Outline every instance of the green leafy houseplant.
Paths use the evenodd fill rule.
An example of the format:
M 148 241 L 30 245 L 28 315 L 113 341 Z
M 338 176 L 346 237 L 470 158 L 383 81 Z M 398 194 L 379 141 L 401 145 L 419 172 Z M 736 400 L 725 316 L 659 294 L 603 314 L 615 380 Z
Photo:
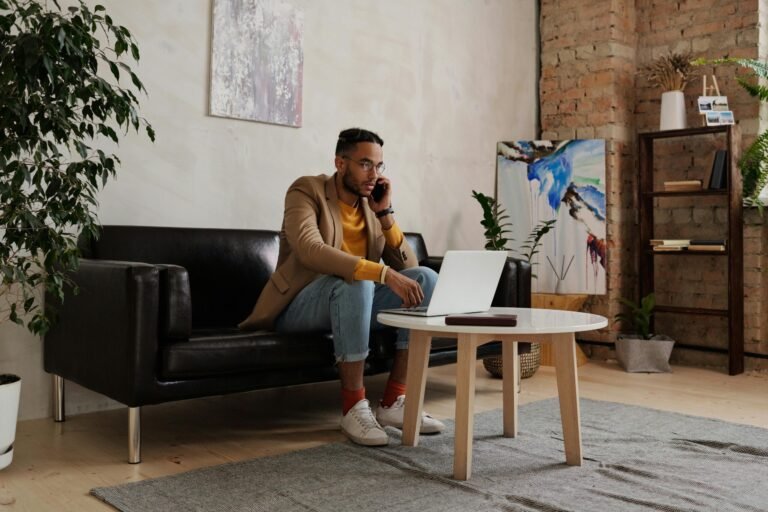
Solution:
M 762 215 L 764 205 L 759 198 L 760 193 L 768 183 L 768 129 L 759 134 L 755 140 L 746 150 L 740 159 L 738 165 L 743 177 L 743 196 L 745 205 L 757 207 Z M 755 78 L 759 79 L 768 79 L 768 64 L 757 60 L 744 58 L 723 58 L 714 60 L 698 59 L 693 61 L 693 65 L 738 65 L 750 71 L 748 75 L 737 76 L 737 82 L 753 97 L 764 102 L 768 101 L 768 86 L 759 83 L 753 83 Z
M 507 250 L 506 243 L 514 240 L 504 236 L 510 232 L 507 228 L 513 225 L 506 221 L 509 217 L 505 214 L 505 210 L 499 210 L 499 205 L 494 198 L 472 190 L 472 197 L 476 199 L 483 209 L 483 219 L 480 224 L 485 228 L 486 243 L 485 248 L 489 250 Z M 533 266 L 532 258 L 537 254 L 542 237 L 554 228 L 555 220 L 540 222 L 532 231 L 521 248 L 523 251 L 522 256 Z M 520 359 L 523 369 L 519 374 L 523 379 L 532 376 L 538 368 L 540 363 L 540 345 L 533 344 L 530 352 L 522 354 Z M 502 359 L 500 356 L 483 359 L 484 367 L 495 377 L 503 377 Z M 532 277 L 536 279 L 536 275 L 532 273 Z
M 662 335 L 653 335 L 650 331 L 651 319 L 656 305 L 655 294 L 651 293 L 641 299 L 639 303 L 623 298 L 619 300 L 629 309 L 628 313 L 622 313 L 615 315 L 615 321 L 624 323 L 625 327 L 634 330 L 635 334 L 619 335 L 615 341 L 616 358 L 624 369 L 628 372 L 642 372 L 651 373 L 671 371 L 669 361 L 675 342 L 669 337 Z
M 509 217 L 505 214 L 505 210 L 499 210 L 500 206 L 494 198 L 473 190 L 472 197 L 476 199 L 483 209 L 483 219 L 480 224 L 485 228 L 486 243 L 485 248 L 491 250 L 509 250 L 506 246 L 508 242 L 515 240 L 504 236 L 511 232 L 507 228 L 513 225 L 506 221 Z M 534 227 L 521 247 L 520 255 L 533 266 L 538 264 L 532 260 L 538 251 L 543 236 L 555 227 L 556 219 L 546 221 L 542 221 Z M 532 277 L 537 278 L 535 272 Z
M 524 256 L 528 262 L 532 262 L 533 257 L 538 253 L 538 248 L 543 237 L 545 235 L 555 227 L 556 219 L 546 221 L 542 221 L 534 227 L 525 242 L 521 247 Z
M 629 313 L 620 313 L 614 316 L 615 322 L 623 322 L 625 326 L 632 329 L 646 340 L 651 339 L 652 335 L 650 332 L 650 324 L 655 306 L 655 295 L 651 293 L 642 298 L 639 304 L 626 298 L 620 298 L 619 301 L 629 309 Z
M 513 224 L 504 221 L 509 218 L 505 213 L 505 210 L 499 210 L 497 202 L 494 198 L 473 190 L 472 195 L 479 203 L 483 210 L 483 219 L 480 224 L 485 228 L 484 234 L 486 239 L 485 249 L 492 250 L 507 250 L 506 244 L 514 239 L 504 237 L 510 232 L 507 228 Z
M 139 48 L 128 29 L 116 24 L 100 4 L 90 8 L 82 1 L 64 10 L 56 0 L 0 0 L 0 235 L 0 322 L 9 320 L 42 335 L 49 329 L 53 315 L 42 307 L 41 290 L 61 300 L 69 281 L 66 275 L 78 265 L 77 234 L 82 231 L 97 235 L 96 193 L 115 173 L 120 159 L 96 147 L 100 141 L 118 143 L 118 132 L 143 128 L 154 142 L 154 133 L 149 123 L 139 116 L 137 94 L 146 89 L 125 60 L 139 61 Z M 100 76 L 99 69 L 109 70 L 110 79 Z
M 539 263 L 533 261 L 534 256 L 539 253 L 538 248 L 544 235 L 554 228 L 556 221 L 556 219 L 546 221 L 542 221 L 533 228 L 525 242 L 521 247 L 523 251 L 522 256 L 531 264 L 532 268 Z M 532 272 L 532 278 L 536 279 L 537 275 Z

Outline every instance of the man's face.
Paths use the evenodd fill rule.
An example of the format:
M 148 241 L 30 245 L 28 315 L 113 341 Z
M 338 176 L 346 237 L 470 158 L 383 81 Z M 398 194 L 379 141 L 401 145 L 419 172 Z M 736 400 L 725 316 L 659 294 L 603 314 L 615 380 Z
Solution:
M 345 155 L 336 157 L 336 164 L 342 179 L 342 183 L 345 189 L 354 194 L 361 197 L 369 197 L 376 183 L 378 176 L 376 170 L 376 166 L 383 162 L 383 153 L 382 146 L 375 143 L 367 142 L 361 142 L 356 144 L 354 151 L 349 152 Z M 371 169 L 368 171 L 364 170 L 364 166 L 369 163 Z

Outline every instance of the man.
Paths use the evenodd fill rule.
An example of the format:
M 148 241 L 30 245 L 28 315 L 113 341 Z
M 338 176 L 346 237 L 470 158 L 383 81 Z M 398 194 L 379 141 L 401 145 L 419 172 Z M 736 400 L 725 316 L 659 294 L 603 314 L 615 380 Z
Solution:
M 340 132 L 335 153 L 335 175 L 304 176 L 295 181 L 287 192 L 277 268 L 262 292 L 251 314 L 239 327 L 275 329 L 279 332 L 302 332 L 331 329 L 342 389 L 342 412 L 341 427 L 344 434 L 356 443 L 369 446 L 385 446 L 389 440 L 382 426 L 403 427 L 408 338 L 408 330 L 399 329 L 393 365 L 384 395 L 374 414 L 366 397 L 363 382 L 364 362 L 367 356 L 370 330 L 384 328 L 376 320 L 377 311 L 388 308 L 428 305 L 438 275 L 429 268 L 418 267 L 416 257 L 393 218 L 391 181 L 384 176 L 383 141 L 376 133 L 354 127 Z M 420 433 L 438 433 L 446 426 L 424 413 Z M 383 189 L 380 198 L 374 199 L 372 194 L 377 183 Z

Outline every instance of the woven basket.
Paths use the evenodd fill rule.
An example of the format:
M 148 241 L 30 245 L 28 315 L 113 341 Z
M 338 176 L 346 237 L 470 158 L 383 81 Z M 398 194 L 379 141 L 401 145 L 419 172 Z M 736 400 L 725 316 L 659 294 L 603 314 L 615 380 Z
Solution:
M 530 352 L 519 355 L 521 370 L 521 378 L 525 379 L 533 376 L 540 366 L 541 358 L 541 346 L 537 343 L 532 343 Z M 501 355 L 483 359 L 483 364 L 486 370 L 493 376 L 499 378 L 503 378 L 503 368 Z

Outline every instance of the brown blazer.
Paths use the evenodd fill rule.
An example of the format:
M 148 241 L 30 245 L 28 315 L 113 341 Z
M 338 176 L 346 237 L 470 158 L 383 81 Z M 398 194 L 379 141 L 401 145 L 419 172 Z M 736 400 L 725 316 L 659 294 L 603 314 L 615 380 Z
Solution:
M 290 186 L 286 195 L 283 224 L 280 234 L 280 246 L 277 267 L 262 291 L 251 314 L 238 325 L 241 329 L 272 329 L 276 318 L 302 289 L 320 275 L 335 275 L 349 282 L 353 281 L 354 270 L 360 258 L 342 251 L 343 230 L 335 183 L 335 176 L 320 175 L 300 177 Z M 364 199 L 362 203 L 367 229 L 367 254 L 366 259 L 377 262 L 383 258 L 384 262 L 396 270 L 418 266 L 415 254 L 405 239 L 398 248 L 387 247 L 381 226 Z

